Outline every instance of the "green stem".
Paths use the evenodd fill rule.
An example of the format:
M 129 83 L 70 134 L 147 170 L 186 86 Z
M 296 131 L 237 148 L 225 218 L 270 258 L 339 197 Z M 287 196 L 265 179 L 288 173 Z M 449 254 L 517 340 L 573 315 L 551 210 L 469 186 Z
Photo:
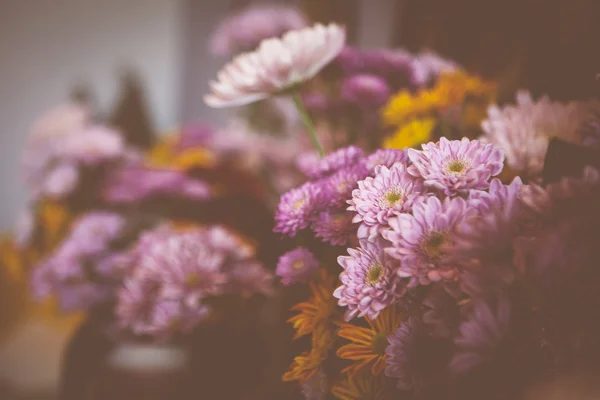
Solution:
M 305 108 L 302 100 L 298 91 L 294 91 L 292 94 L 292 98 L 299 114 L 305 127 L 308 131 L 311 139 L 314 146 L 318 152 L 320 157 L 323 157 L 324 153 L 323 149 L 318 139 L 313 121 L 308 114 Z

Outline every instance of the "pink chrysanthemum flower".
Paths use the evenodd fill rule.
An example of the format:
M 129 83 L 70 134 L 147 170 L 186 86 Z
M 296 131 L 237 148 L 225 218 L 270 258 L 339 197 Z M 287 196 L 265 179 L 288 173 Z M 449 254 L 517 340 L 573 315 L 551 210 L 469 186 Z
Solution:
M 489 185 L 489 179 L 502 171 L 504 158 L 502 151 L 489 144 L 485 144 L 479 140 L 470 141 L 467 137 L 461 140 L 451 141 L 442 137 L 438 143 L 429 143 L 422 146 L 423 150 L 419 151 L 412 149 L 408 149 L 408 156 L 413 164 L 408 169 L 409 173 L 416 177 L 422 177 L 426 186 L 442 191 L 447 195 L 454 195 L 466 192 L 471 189 L 486 189 Z
M 276 275 L 280 277 L 283 284 L 287 286 L 295 283 L 308 281 L 308 280 L 318 268 L 319 264 L 317 260 L 309 250 L 303 247 L 299 247 L 282 255 L 279 259 L 276 270 Z
M 247 104 L 264 99 L 293 87 L 313 77 L 337 56 L 344 46 L 346 38 L 345 29 L 337 24 L 330 24 L 326 26 L 317 24 L 313 26 L 288 32 L 281 38 L 273 38 L 264 40 L 254 52 L 239 55 L 219 72 L 218 80 L 210 83 L 212 94 L 205 96 L 205 102 L 212 107 L 222 107 L 237 106 Z
M 260 263 L 255 261 L 253 262 L 243 261 L 228 268 L 229 282 L 226 288 L 226 292 L 239 294 L 244 298 L 248 298 L 256 294 L 271 295 L 273 291 L 273 274 Z
M 259 45 L 262 40 L 280 36 L 288 31 L 302 28 L 308 25 L 306 18 L 296 8 L 272 4 L 270 5 L 249 7 L 224 19 L 215 30 L 210 39 L 210 50 L 212 54 L 221 56 L 237 54 L 241 52 L 252 51 Z
M 126 149 L 122 136 L 117 132 L 111 129 L 101 126 L 89 126 L 85 131 L 77 132 L 77 135 L 71 135 L 65 139 L 61 153 L 66 159 L 78 162 L 85 165 L 95 165 L 104 161 L 118 158 L 123 156 Z
M 330 210 L 321 212 L 318 216 L 312 223 L 311 227 L 316 237 L 320 238 L 325 242 L 337 246 L 347 245 L 356 239 L 357 231 L 356 225 L 352 222 L 353 214 L 342 209 L 337 210 Z
M 458 273 L 456 266 L 451 260 L 448 253 L 448 248 L 454 240 L 454 231 L 458 223 L 478 211 L 474 207 L 468 207 L 468 202 L 461 198 L 446 198 L 443 202 L 434 196 L 417 200 L 413 206 L 412 214 L 403 214 L 390 218 L 388 222 L 391 229 L 382 232 L 384 238 L 392 242 L 392 246 L 385 249 L 390 256 L 402 262 L 397 272 L 400 277 L 411 278 L 411 285 L 417 284 L 426 285 L 433 281 L 457 279 Z
M 413 201 L 424 193 L 422 184 L 407 173 L 406 168 L 403 164 L 398 163 L 388 169 L 384 166 L 377 167 L 375 178 L 369 177 L 362 181 L 358 182 L 358 188 L 352 192 L 352 199 L 348 201 L 348 210 L 356 213 L 353 219 L 353 223 L 362 223 L 365 227 L 358 232 L 363 233 L 365 237 L 358 236 L 360 239 L 365 238 L 372 240 L 376 238 L 380 231 L 388 227 L 388 218 L 397 214 L 410 211 Z
M 450 366 L 451 371 L 462 373 L 469 371 L 484 361 L 501 341 L 509 328 L 511 310 L 510 301 L 505 297 L 500 297 L 494 300 L 494 304 L 483 300 L 476 300 L 472 306 L 472 312 L 469 319 L 463 322 L 459 327 L 460 335 L 454 340 L 459 350 L 452 360 Z
M 322 189 L 311 182 L 308 182 L 298 188 L 293 189 L 282 196 L 275 216 L 276 224 L 274 231 L 293 237 L 300 231 L 307 228 L 322 202 Z
M 315 183 L 322 186 L 324 195 L 328 203 L 333 206 L 345 206 L 348 200 L 352 199 L 352 192 L 358 187 L 358 182 L 363 180 L 368 176 L 368 172 L 362 163 L 357 165 L 339 170 L 332 175 Z
M 369 172 L 374 172 L 376 167 L 380 165 L 386 166 L 387 168 L 391 168 L 394 164 L 398 163 L 402 163 L 407 164 L 408 160 L 408 156 L 405 150 L 391 149 L 379 149 L 365 159 L 364 163 Z
M 387 357 L 387 366 L 385 370 L 386 377 L 397 379 L 397 387 L 401 390 L 409 390 L 418 384 L 418 372 L 414 370 L 419 361 L 416 359 L 418 352 L 416 348 L 421 337 L 426 334 L 422 322 L 413 316 L 406 321 L 391 335 L 388 338 L 389 345 L 386 350 Z
M 326 177 L 331 175 L 343 169 L 357 165 L 364 158 L 364 151 L 360 148 L 356 146 L 348 146 L 337 150 L 320 159 L 315 157 L 312 161 L 312 164 L 308 165 L 306 161 L 303 166 L 303 171 L 310 177 L 314 179 Z
M 334 296 L 339 299 L 338 304 L 347 307 L 345 318 L 349 320 L 357 316 L 361 317 L 366 316 L 373 321 L 383 309 L 396 301 L 403 291 L 397 275 L 398 263 L 386 255 L 380 243 L 363 242 L 361 247 L 357 249 L 348 249 L 349 256 L 338 256 L 338 263 L 345 269 L 340 275 L 341 286 L 335 290 Z
M 580 129 L 585 122 L 592 118 L 600 112 L 600 102 L 596 101 L 563 103 L 551 101 L 546 95 L 535 102 L 528 91 L 520 91 L 517 95 L 516 104 L 503 107 L 491 106 L 488 110 L 488 118 L 482 122 L 482 127 L 485 132 L 481 139 L 491 143 L 505 152 L 507 164 L 512 170 L 526 180 L 538 180 L 542 171 L 549 142 L 551 138 L 556 137 L 571 143 L 581 143 Z

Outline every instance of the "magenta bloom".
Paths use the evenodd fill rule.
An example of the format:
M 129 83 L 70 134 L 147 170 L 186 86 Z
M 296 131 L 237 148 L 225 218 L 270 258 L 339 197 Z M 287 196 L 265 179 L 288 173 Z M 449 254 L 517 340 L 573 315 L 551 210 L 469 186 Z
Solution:
M 366 316 L 370 319 L 375 319 L 383 309 L 396 301 L 403 291 L 397 275 L 398 263 L 386 255 L 380 243 L 363 242 L 361 247 L 357 249 L 348 249 L 349 256 L 338 256 L 338 263 L 345 269 L 340 275 L 341 286 L 335 290 L 334 296 L 339 299 L 338 305 L 348 307 L 345 316 L 347 321 L 357 316 L 361 317 Z
M 86 165 L 94 165 L 123 157 L 126 150 L 122 136 L 117 132 L 111 129 L 99 125 L 97 126 L 91 126 L 75 135 L 70 135 L 65 138 L 61 152 L 65 158 Z
M 468 205 L 467 201 L 461 198 L 446 198 L 443 202 L 434 196 L 419 199 L 413 206 L 412 214 L 401 214 L 388 220 L 391 230 L 383 231 L 383 237 L 393 243 L 391 247 L 386 248 L 386 253 L 402 262 L 398 270 L 398 276 L 405 278 L 411 278 L 411 285 L 417 284 L 426 285 L 433 281 L 448 280 L 453 280 L 457 278 L 457 272 L 456 265 L 450 260 L 448 249 L 454 239 L 454 231 L 457 224 L 477 211 Z
M 503 152 L 492 145 L 475 140 L 471 141 L 465 137 L 459 141 L 450 141 L 442 137 L 438 143 L 423 144 L 423 151 L 408 149 L 408 155 L 413 164 L 408 169 L 409 173 L 416 177 L 422 177 L 426 186 L 439 190 L 450 196 L 466 192 L 471 189 L 486 189 L 489 185 L 489 179 L 502 171 L 504 158 Z
M 418 318 L 411 316 L 407 321 L 403 322 L 401 326 L 391 335 L 388 338 L 389 345 L 386 350 L 387 358 L 387 366 L 384 373 L 388 377 L 397 379 L 397 387 L 401 390 L 409 390 L 418 384 L 418 371 L 415 370 L 415 366 L 421 361 L 417 359 L 420 337 L 425 334 L 423 325 Z
M 379 149 L 365 159 L 364 163 L 369 172 L 374 172 L 376 167 L 380 165 L 387 166 L 385 167 L 390 168 L 396 163 L 400 163 L 407 164 L 408 160 L 407 154 L 405 150 L 389 149 Z
M 282 255 L 279 259 L 276 270 L 276 275 L 280 277 L 283 284 L 287 286 L 295 283 L 308 281 L 312 275 L 317 269 L 319 265 L 318 261 L 310 251 L 303 247 L 299 247 Z
M 308 22 L 299 10 L 291 7 L 272 5 L 267 6 L 256 6 L 247 8 L 224 19 L 218 26 L 210 38 L 210 50 L 213 55 L 230 56 L 243 52 L 254 50 L 262 40 L 283 35 L 287 31 L 306 27 Z
M 353 190 L 355 190 L 358 186 L 358 182 L 364 179 L 368 176 L 368 172 L 363 164 L 358 164 L 357 165 L 339 170 L 332 175 L 317 182 L 315 182 L 323 187 L 324 196 L 328 203 L 333 206 L 344 206 L 352 197 Z
M 271 295 L 273 292 L 273 276 L 271 272 L 265 268 L 260 262 L 245 261 L 232 265 L 228 269 L 229 282 L 225 290 L 229 293 L 235 293 L 240 295 L 244 298 L 248 298 L 256 294 Z
M 350 77 L 343 82 L 341 90 L 341 96 L 344 102 L 366 110 L 375 110 L 384 105 L 390 96 L 391 91 L 385 80 L 379 76 L 366 74 L 361 74 Z
M 478 300 L 474 302 L 471 316 L 459 326 L 460 334 L 454 341 L 459 350 L 452 360 L 450 366 L 451 371 L 462 373 L 469 371 L 481 363 L 488 358 L 502 340 L 509 328 L 511 310 L 510 301 L 505 297 L 500 297 L 492 304 L 482 300 Z
M 364 156 L 364 151 L 358 147 L 354 146 L 349 146 L 337 150 L 316 161 L 312 168 L 307 173 L 310 178 L 320 178 L 328 176 L 342 169 L 356 165 Z
M 308 227 L 311 220 L 315 215 L 319 207 L 322 203 L 322 189 L 311 182 L 308 182 L 298 188 L 293 189 L 282 196 L 275 217 L 276 225 L 274 231 L 293 237 L 300 231 Z
M 369 177 L 362 181 L 358 182 L 358 188 L 352 192 L 352 199 L 347 202 L 351 206 L 347 209 L 356 213 L 353 219 L 353 223 L 363 223 L 365 227 L 358 232 L 367 235 L 361 238 L 375 239 L 380 231 L 388 227 L 388 220 L 391 216 L 410 211 L 414 200 L 424 193 L 423 185 L 406 172 L 406 167 L 399 162 L 389 169 L 384 166 L 377 167 L 375 178 Z
M 352 214 L 342 209 L 333 209 L 331 210 L 321 212 L 313 222 L 311 227 L 316 236 L 325 242 L 335 246 L 339 246 L 346 245 L 356 239 L 357 233 L 356 225 L 352 221 Z
M 105 185 L 103 195 L 105 200 L 111 203 L 133 203 L 159 196 L 167 196 L 182 197 L 197 200 L 206 200 L 212 197 L 212 190 L 208 183 L 199 179 L 188 177 L 184 172 L 165 169 L 150 168 L 140 164 L 134 163 L 125 166 L 111 174 Z
M 78 184 L 80 179 L 80 174 L 77 165 L 69 162 L 61 162 L 53 168 L 52 167 L 42 179 L 43 180 L 38 187 L 34 188 L 34 193 L 37 195 L 46 195 L 53 198 L 62 198 L 72 193 Z

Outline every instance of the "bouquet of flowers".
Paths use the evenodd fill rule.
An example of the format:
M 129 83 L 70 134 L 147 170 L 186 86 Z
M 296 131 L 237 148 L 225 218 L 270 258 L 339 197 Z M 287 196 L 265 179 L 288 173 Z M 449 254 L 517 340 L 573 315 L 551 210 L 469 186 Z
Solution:
M 205 102 L 216 107 L 247 104 L 276 95 L 291 95 L 317 152 L 299 158 L 299 166 L 309 180 L 282 196 L 275 215 L 275 231 L 298 240 L 300 246 L 281 256 L 276 271 L 284 286 L 308 282 L 308 299 L 294 306 L 290 321 L 299 343 L 307 349 L 295 358 L 282 380 L 299 382 L 306 399 L 477 398 L 519 398 L 535 383 L 575 371 L 596 371 L 600 366 L 599 326 L 589 315 L 600 298 L 596 293 L 598 227 L 599 171 L 589 166 L 554 182 L 542 179 L 544 168 L 562 163 L 546 157 L 550 141 L 558 139 L 590 147 L 596 143 L 599 102 L 591 101 L 563 104 L 519 92 L 516 106 L 494 106 L 495 84 L 469 75 L 453 63 L 427 53 L 411 57 L 407 52 L 369 51 L 344 48 L 344 27 L 318 24 L 263 41 L 255 51 L 238 56 L 222 70 Z

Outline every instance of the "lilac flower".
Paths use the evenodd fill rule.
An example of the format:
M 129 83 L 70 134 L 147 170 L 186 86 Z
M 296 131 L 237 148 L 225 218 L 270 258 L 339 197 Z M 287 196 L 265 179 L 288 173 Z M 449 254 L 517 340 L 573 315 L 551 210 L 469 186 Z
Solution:
M 356 212 L 353 223 L 363 223 L 366 227 L 366 238 L 373 240 L 384 229 L 388 227 L 388 218 L 396 214 L 410 211 L 413 201 L 424 193 L 422 185 L 406 172 L 406 168 L 403 164 L 398 163 L 389 169 L 384 166 L 377 167 L 375 178 L 369 177 L 362 181 L 358 182 L 358 188 L 352 192 L 352 199 L 348 201 L 348 210 Z
M 280 277 L 283 284 L 287 286 L 301 282 L 306 282 L 318 268 L 319 264 L 317 260 L 309 250 L 303 247 L 297 247 L 297 248 L 286 253 L 279 258 L 276 270 L 276 275 Z
M 319 181 L 316 183 L 322 185 L 324 196 L 330 205 L 336 206 L 345 205 L 348 200 L 352 198 L 352 192 L 358 187 L 358 182 L 364 179 L 368 176 L 368 172 L 365 166 L 360 163 L 351 167 L 341 169 L 330 176 Z
M 105 184 L 103 196 L 105 200 L 111 203 L 132 203 L 142 201 L 155 196 L 176 196 L 200 200 L 206 200 L 212 197 L 212 190 L 206 182 L 195 178 L 188 177 L 184 172 L 165 169 L 151 168 L 135 163 L 131 163 L 114 172 Z
M 345 245 L 352 242 L 352 240 L 356 238 L 357 231 L 355 226 L 352 221 L 352 214 L 342 209 L 334 209 L 321 212 L 312 223 L 311 227 L 316 236 L 325 242 L 335 246 Z
M 366 110 L 375 110 L 384 105 L 390 96 L 391 91 L 384 79 L 375 75 L 362 74 L 353 76 L 347 79 L 342 83 L 341 96 L 344 102 Z
M 78 184 L 80 176 L 78 168 L 75 164 L 65 162 L 58 165 L 50 170 L 43 178 L 41 185 L 35 193 L 36 196 L 46 195 L 53 198 L 62 198 L 70 194 Z
M 345 269 L 340 275 L 341 286 L 335 290 L 334 296 L 339 299 L 338 304 L 347 307 L 345 317 L 348 321 L 356 316 L 362 317 L 366 316 L 372 320 L 376 318 L 382 310 L 394 302 L 402 294 L 403 288 L 400 284 L 397 275 L 399 264 L 392 259 L 387 257 L 380 243 L 363 242 L 359 249 L 348 249 L 349 256 L 338 256 L 338 263 Z
M 107 248 L 111 241 L 115 240 L 120 234 L 124 226 L 125 222 L 124 218 L 120 215 L 109 212 L 95 211 L 97 212 L 89 212 L 79 219 L 73 227 L 66 243 L 72 242 L 77 244 L 77 250 L 79 254 L 96 254 L 100 253 Z
M 308 182 L 298 188 L 292 190 L 282 196 L 275 216 L 276 225 L 274 231 L 293 237 L 300 231 L 308 227 L 311 220 L 314 216 L 322 202 L 322 189 L 311 182 Z
M 406 150 L 388 149 L 379 149 L 372 154 L 367 157 L 364 161 L 365 165 L 370 172 L 375 172 L 375 168 L 380 165 L 387 166 L 385 167 L 390 168 L 396 163 L 400 163 L 407 164 L 408 160 L 408 156 Z
M 490 354 L 496 348 L 508 331 L 510 320 L 511 308 L 509 300 L 505 297 L 501 296 L 494 302 L 495 306 L 489 302 L 482 300 L 476 300 L 472 306 L 472 313 L 469 319 L 463 322 L 459 327 L 460 335 L 455 339 L 455 343 L 459 350 L 452 360 L 450 366 L 451 371 L 462 373 L 469 371 L 484 361 Z
M 117 132 L 102 126 L 91 126 L 76 135 L 70 135 L 65 138 L 61 152 L 63 157 L 74 162 L 78 162 L 85 165 L 95 165 L 108 160 L 120 158 L 125 151 L 125 144 L 121 135 Z
M 397 387 L 401 390 L 407 390 L 411 389 L 418 384 L 418 371 L 415 370 L 415 365 L 420 361 L 415 359 L 418 353 L 419 339 L 425 333 L 421 321 L 412 315 L 407 321 L 403 322 L 401 326 L 391 335 L 388 338 L 389 345 L 386 350 L 387 358 L 387 366 L 384 373 L 388 377 L 397 379 Z
M 411 278 L 411 285 L 417 284 L 426 285 L 433 281 L 448 280 L 453 280 L 457 278 L 458 271 L 450 259 L 448 252 L 448 248 L 454 240 L 454 231 L 458 223 L 477 212 L 474 208 L 468 207 L 468 203 L 463 198 L 446 198 L 443 202 L 434 196 L 417 200 L 413 206 L 412 214 L 401 214 L 388 220 L 391 230 L 387 230 L 382 233 L 384 238 L 392 242 L 392 246 L 387 248 L 385 252 L 402 262 L 398 270 L 398 276 L 405 278 Z
M 563 103 L 553 102 L 546 96 L 534 101 L 528 91 L 520 91 L 517 95 L 516 104 L 503 107 L 491 106 L 488 111 L 488 118 L 482 122 L 482 127 L 485 133 L 482 139 L 488 141 L 505 152 L 507 164 L 512 170 L 526 180 L 538 180 L 542 171 L 545 157 L 550 139 L 556 137 L 571 143 L 580 143 L 582 139 L 580 132 L 582 124 L 600 112 L 600 102 L 596 101 Z
M 408 148 L 408 155 L 413 164 L 408 169 L 409 173 L 417 177 L 422 177 L 426 186 L 441 190 L 447 195 L 453 195 L 464 193 L 470 189 L 486 189 L 489 185 L 489 179 L 502 171 L 504 158 L 502 151 L 489 144 L 484 144 L 479 141 L 471 141 L 465 137 L 459 141 L 450 141 L 442 137 L 438 143 L 423 144 L 423 152 Z
M 248 298 L 255 294 L 261 294 L 269 296 L 273 293 L 273 276 L 271 272 L 264 268 L 264 266 L 258 262 L 250 262 L 246 261 L 232 266 L 228 269 L 229 282 L 226 288 L 226 292 L 239 294 L 244 298 Z
M 334 152 L 327 155 L 321 159 L 317 159 L 311 170 L 308 174 L 308 176 L 315 179 L 329 176 L 342 169 L 356 165 L 364 156 L 364 152 L 361 148 L 354 146 L 349 146 L 337 150 Z
M 226 55 L 230 56 L 242 52 L 254 50 L 262 40 L 274 37 L 278 37 L 290 30 L 299 29 L 308 25 L 306 18 L 296 8 L 275 5 L 249 7 L 228 17 L 220 23 L 211 36 L 210 41 L 210 50 L 212 54 L 222 56 Z
M 461 291 L 451 290 L 446 286 L 433 286 L 423 301 L 423 306 L 425 306 L 425 311 L 422 318 L 424 323 L 429 327 L 431 336 L 445 338 L 457 329 L 460 315 L 459 298 L 464 295 Z
M 415 83 L 419 86 L 425 86 L 442 74 L 447 73 L 451 73 L 461 69 L 457 64 L 450 60 L 443 58 L 429 50 L 425 50 L 416 56 L 413 61 L 413 66 L 415 73 Z

